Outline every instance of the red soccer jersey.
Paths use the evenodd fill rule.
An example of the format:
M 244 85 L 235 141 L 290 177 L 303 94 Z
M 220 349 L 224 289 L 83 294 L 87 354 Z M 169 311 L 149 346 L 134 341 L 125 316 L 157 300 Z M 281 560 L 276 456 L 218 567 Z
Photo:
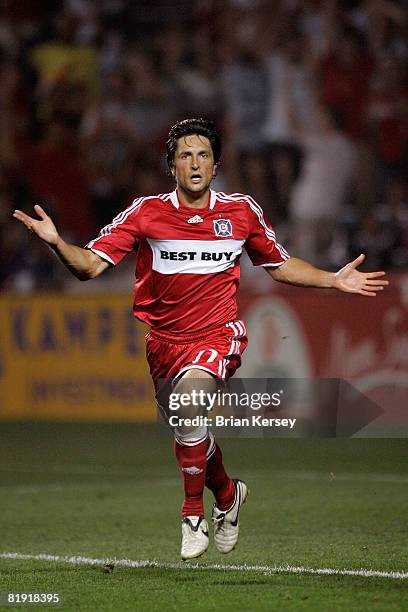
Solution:
M 277 243 L 273 229 L 264 216 L 262 209 L 249 195 L 217 193 L 211 190 L 208 206 L 204 209 L 194 209 L 181 204 L 175 191 L 168 194 L 138 198 L 131 205 L 100 231 L 99 236 L 85 246 L 115 266 L 131 251 L 136 252 L 134 315 L 152 327 L 172 334 L 195 334 L 234 320 L 237 312 L 236 295 L 239 284 L 239 259 L 244 247 L 254 265 L 269 266 L 279 266 L 290 257 L 283 247 Z

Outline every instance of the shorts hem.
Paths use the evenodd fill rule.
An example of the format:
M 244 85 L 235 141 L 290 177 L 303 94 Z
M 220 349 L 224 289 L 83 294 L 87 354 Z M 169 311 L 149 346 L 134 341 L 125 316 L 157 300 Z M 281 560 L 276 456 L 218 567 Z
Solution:
M 192 365 L 185 366 L 177 373 L 173 380 L 173 385 L 177 382 L 179 377 L 186 372 L 192 369 L 197 369 L 205 371 L 210 373 L 215 378 L 219 380 L 225 380 L 221 376 L 209 368 L 207 368 L 204 366 L 194 364 L 190 364 Z

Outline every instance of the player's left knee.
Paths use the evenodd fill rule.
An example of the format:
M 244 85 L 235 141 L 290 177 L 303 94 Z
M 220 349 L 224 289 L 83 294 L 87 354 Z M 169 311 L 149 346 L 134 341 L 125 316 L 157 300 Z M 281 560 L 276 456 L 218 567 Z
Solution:
M 174 428 L 174 435 L 175 439 L 178 443 L 187 445 L 192 446 L 196 445 L 204 441 L 208 436 L 208 428 L 204 425 L 196 427 L 193 426 L 189 427 L 180 426 Z

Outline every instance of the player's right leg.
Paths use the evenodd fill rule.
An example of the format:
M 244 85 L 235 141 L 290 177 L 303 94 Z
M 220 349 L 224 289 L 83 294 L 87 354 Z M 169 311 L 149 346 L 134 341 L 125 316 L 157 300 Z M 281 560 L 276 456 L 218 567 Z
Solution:
M 207 461 L 207 452 L 209 444 L 208 432 L 206 424 L 188 424 L 196 417 L 198 421 L 206 416 L 206 403 L 199 399 L 199 392 L 214 393 L 217 387 L 216 381 L 209 372 L 195 368 L 185 371 L 173 388 L 172 397 L 183 397 L 184 401 L 179 403 L 176 418 L 178 425 L 174 427 L 175 453 L 183 479 L 184 491 L 184 498 L 182 506 L 182 537 L 181 556 L 183 560 L 193 559 L 200 556 L 207 550 L 209 542 L 208 531 L 208 526 L 204 516 L 203 495 L 205 484 Z M 187 418 L 189 423 L 184 423 Z
M 244 504 L 248 494 L 248 488 L 242 480 L 232 480 L 225 470 L 222 459 L 222 453 L 211 432 L 208 432 L 208 447 L 206 451 L 206 462 L 198 465 L 197 456 L 199 449 L 204 453 L 205 447 L 202 442 L 206 427 L 201 429 L 175 430 L 176 452 L 181 472 L 185 471 L 182 461 L 187 456 L 183 449 L 183 436 L 190 438 L 193 434 L 196 445 L 192 456 L 196 465 L 190 468 L 193 474 L 184 474 L 185 499 L 183 503 L 183 514 L 184 518 L 182 552 L 182 559 L 192 558 L 201 554 L 199 537 L 193 530 L 193 526 L 199 529 L 201 520 L 204 521 L 203 492 L 204 486 L 202 476 L 205 472 L 205 484 L 213 493 L 216 500 L 212 513 L 212 519 L 214 526 L 214 542 L 218 550 L 225 554 L 230 552 L 235 548 L 239 534 L 239 523 L 238 519 L 240 508 Z M 205 371 L 197 369 L 192 369 L 185 373 L 184 378 L 173 390 L 190 397 L 193 390 L 204 389 L 208 392 L 214 392 L 217 387 Z M 204 414 L 206 406 L 204 405 L 199 412 L 195 406 L 187 407 L 187 411 L 181 411 L 180 416 L 186 414 L 190 415 Z M 195 487 L 195 492 L 199 494 L 199 500 L 191 497 L 193 483 Z M 201 538 L 204 552 L 208 543 Z M 203 460 L 203 453 L 199 458 Z M 199 469 L 204 471 L 198 474 Z

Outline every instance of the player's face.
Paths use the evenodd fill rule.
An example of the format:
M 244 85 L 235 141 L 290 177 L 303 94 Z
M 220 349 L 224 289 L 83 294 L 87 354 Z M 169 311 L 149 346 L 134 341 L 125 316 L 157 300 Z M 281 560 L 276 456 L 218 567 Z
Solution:
M 176 179 L 178 188 L 193 197 L 199 197 L 205 193 L 209 188 L 211 181 L 215 175 L 215 169 L 214 158 L 210 141 L 206 137 L 193 134 L 178 139 L 174 159 L 172 171 L 173 175 Z

